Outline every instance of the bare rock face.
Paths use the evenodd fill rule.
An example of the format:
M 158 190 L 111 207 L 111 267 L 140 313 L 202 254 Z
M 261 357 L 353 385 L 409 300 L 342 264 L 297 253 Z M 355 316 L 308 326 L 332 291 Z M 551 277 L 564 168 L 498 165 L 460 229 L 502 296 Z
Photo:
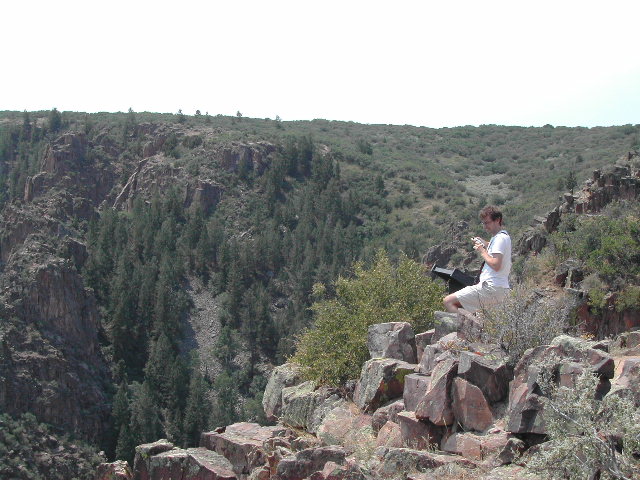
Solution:
M 480 435 L 469 433 L 455 433 L 442 440 L 442 450 L 460 455 L 472 461 L 485 461 L 491 459 L 496 459 L 506 448 L 512 436 L 505 432 L 490 433 L 492 434 Z
M 280 416 L 282 407 L 282 393 L 284 388 L 290 387 L 299 384 L 301 380 L 300 368 L 294 364 L 286 363 L 273 369 L 265 389 L 262 403 L 266 416 L 269 421 L 274 421 Z
M 220 153 L 220 162 L 222 167 L 230 171 L 236 172 L 243 168 L 250 170 L 255 170 L 260 176 L 270 162 L 270 155 L 276 151 L 275 145 L 265 142 L 260 142 L 244 144 L 235 142 L 230 145 L 224 147 Z
M 404 401 L 400 399 L 391 402 L 377 409 L 372 416 L 372 427 L 375 434 L 385 424 L 389 421 L 397 423 L 397 414 L 405 409 Z
M 306 478 L 315 472 L 322 471 L 328 462 L 332 462 L 337 465 L 344 465 L 346 462 L 346 452 L 342 447 L 334 446 L 328 446 L 303 450 L 291 456 L 283 458 L 279 463 L 277 467 L 276 474 L 273 478 L 275 480 L 298 480 Z
M 399 426 L 400 426 L 402 446 L 420 450 L 431 448 L 438 445 L 444 432 L 443 428 L 438 426 L 427 420 L 423 421 L 417 419 L 414 412 L 405 411 L 399 413 L 397 417 Z
M 94 297 L 85 287 L 72 262 L 55 257 L 52 247 L 39 243 L 35 237 L 31 237 L 21 248 L 12 254 L 1 277 L 3 296 L 9 318 L 1 335 L 4 362 L 0 362 L 0 409 L 15 415 L 26 412 L 32 412 L 38 419 L 89 440 L 98 440 L 104 431 L 109 411 L 104 385 L 109 375 L 98 344 L 99 323 Z
M 176 447 L 169 441 L 163 439 L 150 444 L 144 444 L 136 447 L 136 453 L 133 470 L 133 480 L 163 480 L 167 479 L 194 480 L 233 480 L 237 478 L 229 461 L 222 455 L 204 448 L 192 448 L 184 450 Z
M 495 356 L 483 355 L 468 351 L 460 353 L 458 371 L 458 376 L 468 381 L 480 389 L 486 398 L 488 402 L 492 404 L 501 401 L 508 396 L 509 383 L 513 377 L 513 370 L 507 366 L 506 358 L 496 358 Z
M 366 362 L 363 366 L 360 378 L 356 387 L 354 398 L 354 402 L 364 411 L 370 412 L 374 411 L 381 405 L 390 400 L 401 396 L 404 389 L 404 377 L 413 372 L 416 366 L 400 360 L 392 359 L 373 359 Z
M 266 463 L 267 459 L 265 444 L 270 440 L 277 437 L 281 437 L 286 433 L 286 429 L 280 426 L 264 427 L 254 423 L 241 422 L 226 427 L 223 432 L 205 432 L 201 434 L 200 446 L 224 456 L 233 466 L 234 471 L 238 474 L 248 474 L 253 469 Z
M 493 414 L 490 406 L 481 389 L 461 378 L 458 377 L 454 379 L 452 390 L 452 395 L 453 409 L 456 420 L 467 430 L 474 430 L 480 432 L 487 430 L 494 422 Z
M 414 412 L 418 404 L 422 399 L 430 387 L 431 378 L 429 375 L 419 374 L 411 374 L 406 376 L 403 394 L 404 405 L 406 410 Z
M 343 445 L 347 451 L 353 451 L 360 442 L 367 440 L 373 441 L 372 420 L 372 415 L 362 414 L 354 403 L 346 402 L 339 404 L 327 413 L 317 430 L 317 435 L 325 445 Z
M 336 406 L 344 402 L 342 398 L 330 389 L 326 387 L 316 388 L 315 382 L 309 381 L 301 384 L 282 389 L 282 414 L 280 419 L 283 423 L 291 427 L 304 429 L 311 433 L 316 433 L 317 429 L 323 421 L 325 415 Z
M 429 389 L 417 406 L 415 412 L 417 418 L 423 420 L 428 420 L 437 425 L 443 426 L 452 424 L 454 420 L 454 415 L 452 406 L 451 387 L 453 380 L 457 373 L 458 361 L 452 358 L 448 358 L 435 366 L 431 374 L 431 380 Z
M 367 346 L 370 352 L 371 358 L 392 358 L 402 360 L 411 363 L 416 363 L 416 352 L 415 337 L 413 329 L 409 323 L 405 322 L 391 322 L 372 325 L 368 328 Z

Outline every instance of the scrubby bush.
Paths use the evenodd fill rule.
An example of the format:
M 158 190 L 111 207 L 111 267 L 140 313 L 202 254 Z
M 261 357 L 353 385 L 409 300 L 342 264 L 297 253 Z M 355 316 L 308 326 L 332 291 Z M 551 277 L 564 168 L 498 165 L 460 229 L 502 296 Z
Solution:
M 484 324 L 481 336 L 483 341 L 500 345 L 509 355 L 511 362 L 515 364 L 527 349 L 550 343 L 552 339 L 561 334 L 569 332 L 575 328 L 572 324 L 574 306 L 572 301 L 567 297 L 555 299 L 540 296 L 531 288 L 523 284 L 518 284 L 511 291 L 505 301 L 498 305 L 483 309 Z
M 554 386 L 551 374 L 540 380 L 539 384 L 548 397 L 544 398 L 545 423 L 549 441 L 529 463 L 529 467 L 545 474 L 545 478 L 578 480 L 589 478 L 612 479 L 627 479 L 636 478 L 640 468 L 640 412 L 629 398 L 615 394 L 606 395 L 603 400 L 597 400 L 595 393 L 600 379 L 586 365 L 583 373 L 576 377 L 575 384 L 572 388 Z
M 385 252 L 379 251 L 372 266 L 368 270 L 360 261 L 354 265 L 354 274 L 352 278 L 339 277 L 335 284 L 335 298 L 319 298 L 311 307 L 315 318 L 315 325 L 298 339 L 296 352 L 291 360 L 301 365 L 307 378 L 322 383 L 336 386 L 359 376 L 362 365 L 369 358 L 366 343 L 368 327 L 374 324 L 388 322 L 409 322 L 417 333 L 431 328 L 433 324 L 433 313 L 440 304 L 444 292 L 441 285 L 426 277 L 424 266 L 406 257 L 401 258 L 397 266 L 393 266 Z M 315 298 L 324 297 L 326 290 L 325 285 L 315 284 L 314 289 Z

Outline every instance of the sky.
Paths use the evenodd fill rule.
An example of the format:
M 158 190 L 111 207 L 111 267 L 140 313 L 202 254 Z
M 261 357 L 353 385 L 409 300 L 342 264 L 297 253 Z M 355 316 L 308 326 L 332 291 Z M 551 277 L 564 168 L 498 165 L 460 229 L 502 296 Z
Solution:
M 194 114 L 196 110 L 216 114 L 289 120 L 329 119 L 365 123 L 446 127 L 488 124 L 530 126 L 555 125 L 591 127 L 640 123 L 640 2 L 608 0 L 411 1 L 224 0 L 167 2 L 160 0 L 64 1 L 2 1 L 0 110 L 50 110 L 92 112 L 141 111 Z

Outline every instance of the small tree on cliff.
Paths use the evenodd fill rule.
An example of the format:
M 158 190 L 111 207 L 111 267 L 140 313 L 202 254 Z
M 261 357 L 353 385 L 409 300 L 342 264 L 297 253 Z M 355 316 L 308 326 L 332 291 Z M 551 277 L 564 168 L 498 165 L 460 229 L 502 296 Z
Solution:
M 336 291 L 335 298 L 318 300 L 311 306 L 315 319 L 315 326 L 304 333 L 299 339 L 292 361 L 301 365 L 307 378 L 326 384 L 339 385 L 349 379 L 358 378 L 362 364 L 369 358 L 366 343 L 368 326 L 378 323 L 405 321 L 411 324 L 416 332 L 423 332 L 433 326 L 433 313 L 440 304 L 444 292 L 442 287 L 426 276 L 424 266 L 406 257 L 402 258 L 395 268 L 384 251 L 379 251 L 371 268 L 367 270 L 361 262 L 354 263 L 354 278 L 339 277 L 335 285 Z M 324 285 L 316 284 L 314 290 L 315 297 L 324 297 L 326 289 Z

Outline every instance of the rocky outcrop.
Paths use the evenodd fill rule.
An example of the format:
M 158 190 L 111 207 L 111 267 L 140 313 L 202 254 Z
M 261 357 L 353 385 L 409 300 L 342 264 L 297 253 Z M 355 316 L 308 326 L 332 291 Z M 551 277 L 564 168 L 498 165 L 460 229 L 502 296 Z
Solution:
M 99 320 L 95 300 L 91 292 L 86 289 L 72 262 L 55 256 L 55 249 L 36 237 L 31 237 L 20 249 L 11 255 L 1 279 L 2 293 L 7 321 L 2 332 L 4 361 L 0 365 L 0 404 L 2 410 L 15 415 L 30 411 L 40 420 L 87 439 L 98 440 L 105 430 L 109 411 L 104 385 L 109 381 L 109 374 L 98 343 Z
M 299 384 L 302 379 L 300 367 L 294 364 L 287 363 L 273 369 L 265 389 L 262 403 L 265 414 L 269 421 L 276 421 L 281 414 L 282 404 L 282 393 L 285 388 Z
M 392 358 L 402 360 L 409 363 L 416 363 L 416 356 L 415 335 L 410 324 L 406 322 L 390 322 L 370 326 L 368 330 L 367 345 L 371 358 Z

